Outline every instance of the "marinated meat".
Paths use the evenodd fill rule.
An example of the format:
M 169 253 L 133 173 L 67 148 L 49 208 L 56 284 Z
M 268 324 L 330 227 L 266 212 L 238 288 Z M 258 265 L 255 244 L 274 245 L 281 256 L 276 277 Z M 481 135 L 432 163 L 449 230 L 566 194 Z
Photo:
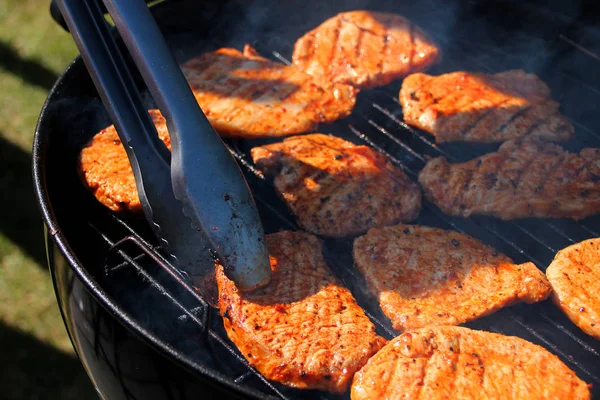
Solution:
M 86 147 L 82 149 L 78 161 L 78 169 L 86 186 L 103 205 L 116 212 L 125 212 L 141 213 L 142 209 L 136 186 L 134 175 L 125 149 L 113 124 L 97 133 Z M 148 110 L 150 115 L 157 130 L 159 137 L 170 150 L 171 144 L 166 125 L 166 121 L 159 110 Z
M 267 174 L 276 176 L 274 180 L 276 189 L 298 220 L 299 225 L 305 230 L 320 235 L 332 237 L 354 236 L 365 232 L 371 227 L 387 225 L 410 221 L 417 217 L 421 206 L 421 197 L 419 187 L 407 177 L 405 173 L 393 165 L 386 157 L 366 146 L 358 146 L 338 138 L 322 134 L 313 134 L 288 138 L 282 142 L 258 147 L 251 150 L 252 157 L 257 166 Z
M 437 77 L 419 73 L 408 76 L 403 82 L 400 94 L 400 99 L 405 121 L 434 135 L 438 143 L 458 141 L 477 142 L 500 142 L 528 136 L 540 138 L 551 141 L 566 141 L 574 135 L 574 128 L 566 118 L 559 113 L 559 102 L 552 100 L 549 87 L 535 75 L 526 73 L 521 70 L 511 70 L 493 75 L 460 71 L 446 74 Z
M 351 390 L 351 400 L 376 399 L 524 399 L 590 399 L 589 387 L 557 357 L 541 347 L 520 338 L 464 328 L 447 326 L 443 327 L 429 327 L 405 333 L 391 341 L 382 349 L 355 375 Z
M 537 140 L 506 141 L 496 153 L 490 153 L 464 163 L 451 164 L 443 157 L 430 160 L 418 176 L 427 199 L 437 205 L 446 214 L 466 217 L 477 214 L 495 216 L 505 220 L 521 218 L 558 218 L 569 217 L 575 219 L 581 219 L 597 213 L 600 209 L 600 149 L 585 148 L 578 154 L 565 152 L 559 146 Z
M 355 240 L 353 252 L 355 264 L 365 278 L 368 288 L 377 298 L 384 313 L 392 322 L 394 329 L 404 331 L 431 325 L 457 325 L 494 312 L 503 307 L 520 302 L 534 303 L 545 299 L 550 295 L 550 286 L 543 273 L 532 263 L 515 265 L 511 259 L 492 248 L 469 236 L 458 232 L 423 226 L 397 225 L 398 226 L 371 229 L 368 234 Z
M 216 277 L 219 291 L 219 306 L 227 334 L 251 365 L 267 378 L 289 386 L 307 389 L 319 389 L 339 393 L 346 391 L 355 372 L 363 366 L 371 356 L 385 344 L 385 340 L 376 334 L 374 326 L 356 302 L 351 293 L 338 282 L 323 259 L 321 242 L 315 236 L 302 232 L 285 231 L 266 236 L 266 243 L 270 253 L 272 276 L 270 285 L 252 292 L 239 292 L 233 282 L 226 277 L 222 267 L 218 265 Z
M 270 61 L 257 55 L 256 51 L 247 45 L 243 53 L 231 48 L 225 48 L 199 56 L 186 62 L 182 69 L 201 108 L 215 129 L 223 136 L 250 138 L 274 136 L 283 136 L 311 131 L 320 123 L 330 122 L 349 115 L 355 103 L 356 89 L 348 85 L 319 82 L 314 78 L 292 67 Z
M 570 246 L 558 252 L 555 258 L 546 271 L 548 279 L 553 288 L 553 300 L 577 326 L 590 335 L 600 340 L 600 239 L 596 238 L 584 241 Z
M 337 14 L 306 34 L 296 42 L 293 54 L 293 65 L 308 73 L 331 82 L 337 82 L 367 88 L 386 84 L 412 73 L 425 70 L 436 61 L 440 52 L 431 39 L 418 27 L 399 15 L 377 12 L 354 11 Z

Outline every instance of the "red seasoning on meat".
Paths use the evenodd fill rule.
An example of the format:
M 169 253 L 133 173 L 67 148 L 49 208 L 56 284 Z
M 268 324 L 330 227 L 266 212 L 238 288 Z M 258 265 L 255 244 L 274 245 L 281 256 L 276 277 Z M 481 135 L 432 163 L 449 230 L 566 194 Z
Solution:
M 545 272 L 553 289 L 553 300 L 578 327 L 591 336 L 600 339 L 600 239 L 594 238 L 572 245 L 558 252 L 556 256 Z
M 356 374 L 352 384 L 351 400 L 389 399 L 434 400 L 442 399 L 481 400 L 495 399 L 510 400 L 540 400 L 544 399 L 569 400 L 586 400 L 591 398 L 587 384 L 576 376 L 560 359 L 543 348 L 520 338 L 464 328 L 447 326 L 424 328 L 406 333 L 392 340 L 382 349 Z
M 473 142 L 499 142 L 526 137 L 535 137 L 551 141 L 566 141 L 574 135 L 574 128 L 570 123 L 559 111 L 559 103 L 552 100 L 549 87 L 537 76 L 520 70 L 510 70 L 493 75 L 460 71 L 437 76 L 432 76 L 420 73 L 410 75 L 403 81 L 400 96 L 405 122 L 435 135 L 437 143 L 460 141 Z
M 337 82 L 364 88 L 384 85 L 412 73 L 425 70 L 438 59 L 440 52 L 436 45 L 420 28 L 401 16 L 389 13 L 362 11 L 352 11 L 338 14 L 303 36 L 295 44 L 293 55 L 293 65 L 309 74 L 329 82 Z
M 366 146 L 359 146 L 335 137 L 322 134 L 311 134 L 287 138 L 282 142 L 253 148 L 251 152 L 254 163 L 268 175 L 275 175 L 275 187 L 297 219 L 300 226 L 307 231 L 320 235 L 334 237 L 354 236 L 365 232 L 371 227 L 388 225 L 410 221 L 416 218 L 421 208 L 421 195 L 418 186 L 400 169 L 392 164 L 385 156 Z
M 487 154 L 467 162 L 452 164 L 442 157 L 430 160 L 418 176 L 426 198 L 438 206 L 445 214 L 467 217 L 471 215 L 482 215 L 495 216 L 505 220 L 524 218 L 566 218 L 581 219 L 600 212 L 600 149 L 588 148 L 581 150 L 579 154 L 566 152 L 559 146 L 536 139 L 505 142 L 497 152 Z
M 532 303 L 544 300 L 550 295 L 551 288 L 544 274 L 532 263 L 516 265 L 509 257 L 463 233 L 424 226 L 398 225 L 397 226 L 371 229 L 367 235 L 357 238 L 354 243 L 353 255 L 356 266 L 364 277 L 371 292 L 377 298 L 384 313 L 392 322 L 394 329 L 404 331 L 431 325 L 457 325 L 492 313 L 504 307 L 520 302 Z
M 324 262 L 321 241 L 308 233 L 284 231 L 266 236 L 266 242 L 270 255 L 272 274 L 270 285 L 251 292 L 241 293 L 232 281 L 227 278 L 221 266 L 217 266 L 216 276 L 219 292 L 219 306 L 227 334 L 251 365 L 267 378 L 289 386 L 305 389 L 317 389 L 343 394 L 347 389 L 355 372 L 359 369 L 385 344 L 385 340 L 375 333 L 375 327 L 358 305 L 349 290 L 342 286 Z
M 182 69 L 201 108 L 214 128 L 223 136 L 245 138 L 251 138 L 281 136 L 302 133 L 312 130 L 320 123 L 326 123 L 345 117 L 351 113 L 355 103 L 356 89 L 347 85 L 322 82 L 292 67 L 271 61 L 259 56 L 254 49 L 247 45 L 243 53 L 235 49 L 225 48 L 196 57 L 183 64 Z
M 86 186 L 103 205 L 116 212 L 124 212 L 141 213 L 142 210 L 132 169 L 127 154 L 113 124 L 97 133 L 87 145 L 80 152 L 78 163 L 78 170 Z M 171 144 L 166 125 L 166 121 L 158 109 L 148 110 L 160 138 L 170 150 Z

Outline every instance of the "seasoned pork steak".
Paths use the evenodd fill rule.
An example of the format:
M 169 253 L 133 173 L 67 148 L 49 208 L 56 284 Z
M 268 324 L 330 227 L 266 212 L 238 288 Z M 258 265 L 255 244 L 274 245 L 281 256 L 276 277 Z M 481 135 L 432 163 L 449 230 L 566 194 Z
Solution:
M 505 220 L 524 218 L 564 218 L 581 219 L 600 212 L 600 149 L 585 148 L 578 154 L 566 152 L 556 145 L 536 140 L 507 141 L 494 153 L 490 153 L 467 162 L 452 164 L 442 157 L 431 160 L 419 174 L 419 179 L 427 199 L 437 205 L 446 214 L 467 217 L 471 215 L 484 215 L 495 216 Z
M 243 53 L 231 48 L 224 48 L 192 59 L 183 64 L 182 69 L 201 108 L 215 129 L 223 136 L 249 138 L 290 135 L 310 131 L 320 123 L 330 122 L 349 115 L 354 107 L 356 90 L 348 85 L 319 82 L 311 76 L 289 66 L 270 61 L 259 56 L 250 46 L 246 46 Z
M 532 263 L 515 265 L 511 259 L 468 235 L 457 232 L 423 226 L 397 225 L 397 226 L 371 229 L 368 234 L 355 240 L 353 252 L 355 264 L 365 279 L 370 290 L 378 299 L 383 312 L 392 322 L 394 329 L 404 331 L 431 325 L 457 325 L 497 311 L 501 308 L 519 302 L 532 303 L 546 299 L 550 293 L 550 286 L 543 273 Z
M 359 87 L 372 87 L 386 84 L 412 73 L 424 70 L 435 62 L 440 52 L 431 39 L 418 27 L 403 17 L 388 13 L 361 11 L 353 11 L 339 14 L 329 19 L 313 30 L 307 33 L 296 42 L 293 54 L 293 65 L 310 74 L 328 81 L 353 85 Z
M 438 143 L 456 141 L 479 142 L 501 142 L 526 136 L 537 137 L 552 141 L 566 141 L 574 135 L 574 127 L 559 113 L 559 103 L 551 99 L 550 88 L 535 75 L 526 73 L 521 70 L 511 70 L 493 75 L 465 72 L 455 72 L 442 75 L 437 77 L 419 73 L 408 76 L 403 82 L 400 95 L 405 121 L 434 135 Z
M 557 357 L 542 347 L 519 338 L 465 328 L 448 327 L 429 327 L 405 333 L 391 341 L 381 350 L 355 375 L 351 390 L 351 400 L 382 399 L 424 399 L 428 400 L 445 399 L 526 399 L 530 400 L 543 399 L 571 400 L 590 399 L 588 386 Z
M 553 300 L 566 314 L 570 319 L 586 333 L 600 340 L 600 239 L 596 238 L 584 241 L 570 246 L 558 252 L 555 258 L 546 271 L 548 279 L 553 288 Z
M 302 232 L 285 231 L 266 236 L 266 243 L 269 250 L 272 270 L 271 284 L 248 294 L 239 292 L 234 283 L 226 277 L 222 267 L 218 266 L 216 276 L 219 292 L 219 306 L 227 334 L 251 365 L 267 378 L 296 388 L 319 389 L 339 393 L 345 392 L 355 372 L 365 364 L 368 359 L 384 345 L 385 340 L 376 334 L 374 326 L 356 302 L 351 293 L 338 282 L 323 259 L 321 242 L 315 236 Z
M 419 187 L 410 180 L 405 173 L 393 165 L 385 156 L 366 146 L 358 146 L 338 138 L 322 134 L 313 134 L 288 138 L 282 142 L 254 148 L 251 152 L 254 163 L 267 174 L 275 176 L 275 187 L 298 220 L 299 225 L 305 230 L 320 235 L 334 237 L 354 236 L 365 232 L 371 227 L 387 225 L 414 220 L 418 214 L 421 206 L 421 197 Z
M 78 170 L 86 186 L 103 205 L 116 212 L 125 212 L 141 213 L 142 209 L 137 190 L 134 175 L 127 155 L 114 126 L 112 124 L 95 135 L 87 146 L 82 149 L 78 162 Z M 170 150 L 170 140 L 167 130 L 166 121 L 159 110 L 148 110 L 150 115 L 157 130 L 159 137 Z

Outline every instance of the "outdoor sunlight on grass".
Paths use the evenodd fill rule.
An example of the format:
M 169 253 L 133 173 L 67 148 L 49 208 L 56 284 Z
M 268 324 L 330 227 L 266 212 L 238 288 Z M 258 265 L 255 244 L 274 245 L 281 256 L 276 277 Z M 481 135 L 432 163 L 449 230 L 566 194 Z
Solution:
M 43 103 L 51 86 L 67 65 L 78 54 L 72 38 L 50 19 L 48 0 L 0 0 L 0 194 L 0 298 L 0 339 L 4 367 L 0 371 L 0 397 L 4 399 L 87 399 L 95 397 L 95 393 L 72 348 L 59 313 L 46 263 L 43 239 L 43 223 L 34 198 L 31 174 L 31 145 L 36 122 Z

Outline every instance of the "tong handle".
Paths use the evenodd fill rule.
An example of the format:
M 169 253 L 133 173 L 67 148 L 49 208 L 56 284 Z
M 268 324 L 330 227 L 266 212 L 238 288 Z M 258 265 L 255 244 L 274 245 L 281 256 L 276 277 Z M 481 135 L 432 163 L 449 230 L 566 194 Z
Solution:
M 180 68 L 158 28 L 148 8 L 142 0 L 103 0 L 120 34 L 152 95 L 166 119 L 172 146 L 171 175 L 175 197 L 183 203 L 185 214 L 191 216 L 202 228 L 216 250 L 227 273 L 241 290 L 250 290 L 267 283 L 270 279 L 270 265 L 261 221 L 249 188 L 236 161 L 202 112 Z

